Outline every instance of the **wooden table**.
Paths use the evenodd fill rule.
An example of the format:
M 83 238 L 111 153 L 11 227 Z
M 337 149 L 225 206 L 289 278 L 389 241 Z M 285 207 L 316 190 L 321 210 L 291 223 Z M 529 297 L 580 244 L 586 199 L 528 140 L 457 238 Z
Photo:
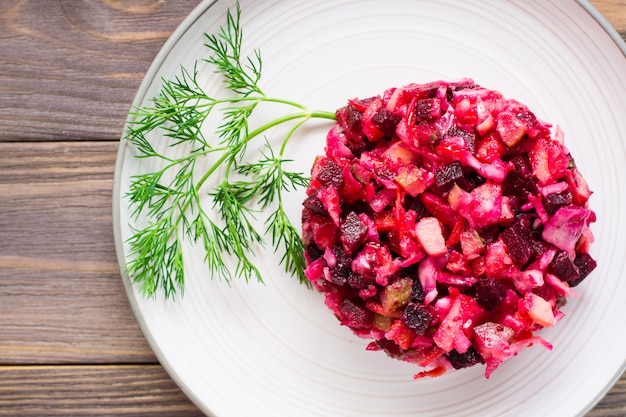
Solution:
M 164 41 L 200 0 L 0 0 L 0 416 L 93 415 L 134 416 L 202 416 L 162 369 L 142 335 L 125 294 L 116 259 L 112 228 L 111 195 L 115 158 L 126 114 L 141 80 Z M 626 416 L 626 375 L 588 416 Z M 592 0 L 594 4 L 618 30 L 626 38 L 626 0 Z

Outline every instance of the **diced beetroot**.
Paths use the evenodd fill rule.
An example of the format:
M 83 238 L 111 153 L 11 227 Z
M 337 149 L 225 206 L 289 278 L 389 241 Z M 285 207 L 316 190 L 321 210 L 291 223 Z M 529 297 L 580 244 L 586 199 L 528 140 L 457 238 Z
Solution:
M 549 265 L 550 271 L 555 275 L 561 280 L 566 281 L 571 281 L 576 279 L 580 277 L 578 269 L 573 260 L 569 256 L 566 252 L 561 250 L 556 253 Z
M 477 302 L 482 306 L 490 310 L 494 309 L 501 305 L 505 301 L 507 293 L 505 288 L 499 280 L 491 277 L 482 277 L 474 287 Z
M 433 320 L 433 315 L 432 311 L 421 304 L 415 303 L 409 303 L 404 310 L 401 319 L 404 323 L 407 326 L 417 334 L 423 336 Z
M 545 196 L 542 202 L 546 212 L 550 216 L 554 214 L 558 209 L 562 207 L 571 205 L 573 201 L 573 197 L 571 191 L 567 190 L 557 193 L 551 193 Z
M 317 196 L 317 191 L 307 197 L 303 203 L 304 208 L 307 215 L 320 215 L 324 216 L 328 215 L 327 211 Z
M 513 158 L 510 161 L 513 166 L 513 170 L 508 173 L 503 185 L 503 189 L 505 193 L 523 197 L 529 194 L 534 195 L 538 193 L 537 186 L 532 176 L 532 170 L 526 158 L 521 155 L 518 155 Z
M 569 281 L 569 286 L 573 287 L 577 285 L 585 279 L 597 266 L 597 262 L 587 253 L 579 252 L 574 260 L 574 262 L 579 272 L 579 278 Z
M 313 173 L 312 178 L 317 179 L 321 184 L 335 188 L 339 188 L 342 184 L 342 169 L 333 159 L 329 158 L 325 158 L 316 165 L 317 169 Z
M 594 239 L 589 226 L 595 221 L 595 213 L 587 207 L 591 192 L 564 144 L 564 134 L 557 126 L 555 134 L 524 105 L 475 84 L 470 79 L 451 83 L 440 81 L 389 89 L 380 96 L 350 100 L 347 106 L 337 111 L 337 124 L 327 135 L 325 155 L 315 159 L 302 211 L 302 237 L 307 265 L 305 274 L 317 290 L 324 294 L 327 307 L 358 336 L 373 339 L 368 349 L 383 350 L 392 357 L 431 368 L 417 374 L 416 378 L 436 376 L 452 368 L 460 369 L 484 362 L 486 378 L 501 364 L 535 342 L 549 349 L 551 345 L 534 332 L 555 324 L 565 316 L 561 309 L 567 297 L 576 296 L 574 289 L 597 265 L 588 252 Z
M 351 254 L 362 245 L 365 243 L 367 235 L 368 229 L 355 212 L 350 212 L 342 223 L 339 229 L 340 231 L 340 239 L 347 254 Z
M 461 354 L 454 350 L 451 351 L 446 354 L 446 357 L 452 366 L 456 369 L 460 369 L 470 367 L 480 363 L 484 363 L 484 360 L 480 354 L 471 346 L 465 353 Z
M 534 252 L 533 247 L 533 239 L 530 228 L 530 219 L 526 216 L 520 216 L 512 225 L 504 230 L 500 235 L 502 240 L 506 246 L 507 252 L 516 265 L 520 267 L 527 263 Z
M 467 180 L 461 163 L 457 161 L 452 162 L 441 166 L 435 171 L 435 187 L 440 194 L 447 192 L 452 186 L 455 183 L 462 188 L 467 189 L 469 185 Z
M 374 318 L 374 314 L 364 307 L 359 305 L 348 299 L 343 299 L 338 306 L 338 313 L 343 324 L 352 328 L 361 329 L 366 329 L 371 327 Z
M 439 100 L 435 98 L 426 98 L 424 99 L 417 100 L 415 112 L 417 122 L 424 121 L 431 121 L 436 119 L 441 116 L 441 104 Z
M 371 118 L 371 123 L 381 131 L 387 136 L 395 136 L 396 127 L 402 118 L 402 116 L 391 111 L 384 107 L 380 107 L 376 112 Z
M 476 150 L 476 140 L 477 140 L 476 136 L 473 132 L 457 126 L 453 126 L 446 132 L 446 136 L 453 137 L 458 137 L 462 138 L 466 148 L 473 154 Z

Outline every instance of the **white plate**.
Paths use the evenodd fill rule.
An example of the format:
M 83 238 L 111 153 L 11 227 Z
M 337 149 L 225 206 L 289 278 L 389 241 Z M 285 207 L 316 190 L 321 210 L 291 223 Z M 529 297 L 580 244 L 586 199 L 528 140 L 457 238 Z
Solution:
M 271 95 L 295 100 L 314 108 L 333 110 L 344 105 L 347 99 L 378 94 L 387 88 L 413 82 L 471 77 L 484 86 L 526 103 L 539 117 L 563 128 L 568 146 L 595 193 L 590 201 L 599 218 L 592 228 L 597 239 L 591 251 L 600 265 L 589 279 L 576 288 L 580 295 L 565 307 L 566 317 L 559 325 L 540 334 L 555 345 L 553 353 L 534 346 L 503 365 L 486 381 L 481 367 L 450 373 L 438 379 L 412 380 L 416 367 L 387 358 L 383 353 L 365 351 L 366 342 L 339 325 L 317 294 L 283 274 L 273 254 L 263 254 L 258 264 L 266 277 L 266 285 L 235 283 L 231 287 L 207 277 L 201 257 L 186 249 L 188 259 L 186 296 L 176 301 L 145 300 L 126 282 L 128 294 L 143 331 L 162 364 L 191 399 L 207 414 L 218 417 L 269 416 L 505 416 L 581 416 L 593 407 L 626 368 L 626 289 L 625 262 L 626 156 L 622 134 L 626 131 L 626 58 L 618 37 L 589 5 L 571 0 L 534 1 L 424 0 L 371 1 L 367 0 L 302 1 L 282 0 L 267 1 L 241 0 L 245 49 L 261 48 L 264 63 L 262 87 Z M 161 77 L 172 78 L 181 64 L 190 68 L 195 60 L 206 56 L 202 33 L 213 32 L 224 23 L 226 8 L 235 6 L 232 0 L 204 1 L 175 32 L 156 59 L 138 93 L 135 104 L 140 105 L 159 90 Z M 120 264 L 126 264 L 129 212 L 124 196 L 132 175 L 150 168 L 147 161 L 135 159 L 126 143 L 121 143 L 115 175 L 114 204 L 115 233 Z M 300 135 L 289 153 L 306 172 L 316 154 L 321 154 L 328 124 L 315 123 Z M 202 84 L 211 92 L 219 91 L 220 81 L 203 63 L 200 67 Z M 289 195 L 290 216 L 298 221 L 303 192 Z

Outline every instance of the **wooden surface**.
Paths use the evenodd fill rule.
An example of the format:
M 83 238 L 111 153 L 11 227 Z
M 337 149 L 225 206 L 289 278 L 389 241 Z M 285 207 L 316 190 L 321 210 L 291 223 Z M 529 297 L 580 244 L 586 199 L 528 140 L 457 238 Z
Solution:
M 0 416 L 73 416 L 96 415 L 127 416 L 202 416 L 163 371 L 144 339 L 126 298 L 116 260 L 112 230 L 111 195 L 115 158 L 126 113 L 146 70 L 169 35 L 200 1 L 196 0 L 0 0 Z M 626 375 L 588 415 L 592 417 L 626 416 Z M 626 38 L 626 0 L 596 0 L 592 2 Z

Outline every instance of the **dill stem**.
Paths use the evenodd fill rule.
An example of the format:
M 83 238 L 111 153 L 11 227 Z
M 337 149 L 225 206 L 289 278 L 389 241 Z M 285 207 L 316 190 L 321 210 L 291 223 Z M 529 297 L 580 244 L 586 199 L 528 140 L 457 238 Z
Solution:
M 280 150 L 280 156 L 282 157 L 287 143 L 295 131 L 307 121 L 312 118 L 318 118 L 336 120 L 336 116 L 334 112 L 314 110 L 315 111 L 306 111 L 283 116 L 261 126 L 254 130 L 246 136 L 241 145 L 243 145 L 247 143 L 264 132 L 278 125 L 294 120 L 301 119 L 289 132 L 283 141 Z M 232 152 L 225 152 L 204 174 L 198 181 L 195 186 L 196 195 L 198 195 L 199 191 L 203 185 L 220 166 L 230 158 L 234 158 Z M 179 207 L 179 211 L 181 214 L 177 219 L 171 230 L 173 232 L 178 229 L 179 224 L 188 208 L 192 204 L 192 199 L 188 199 L 183 206 Z M 305 109 L 307 108 L 287 100 L 267 98 L 263 97 L 260 101 L 272 102 L 292 105 L 298 108 Z M 246 97 L 241 99 L 236 101 L 245 101 Z M 226 170 L 229 171 L 230 163 Z M 213 147 L 212 151 L 217 150 Z M 254 100 L 250 97 L 249 100 Z
M 324 111 L 307 111 L 283 116 L 261 126 L 249 133 L 242 142 L 242 145 L 246 144 L 264 132 L 276 126 L 286 122 L 299 119 L 304 119 L 295 126 L 298 127 L 311 118 L 322 118 L 335 120 L 336 118 L 335 113 Z M 217 169 L 220 165 L 233 156 L 231 153 L 227 152 L 222 155 L 206 172 L 198 181 L 195 188 L 198 191 L 206 181 Z M 285 104 L 289 102 L 283 100 L 273 99 L 267 99 L 263 101 L 266 101 L 280 102 Z M 293 132 L 290 133 L 284 142 L 281 148 L 281 154 L 287 141 Z M 299 104 L 297 107 L 302 108 Z

